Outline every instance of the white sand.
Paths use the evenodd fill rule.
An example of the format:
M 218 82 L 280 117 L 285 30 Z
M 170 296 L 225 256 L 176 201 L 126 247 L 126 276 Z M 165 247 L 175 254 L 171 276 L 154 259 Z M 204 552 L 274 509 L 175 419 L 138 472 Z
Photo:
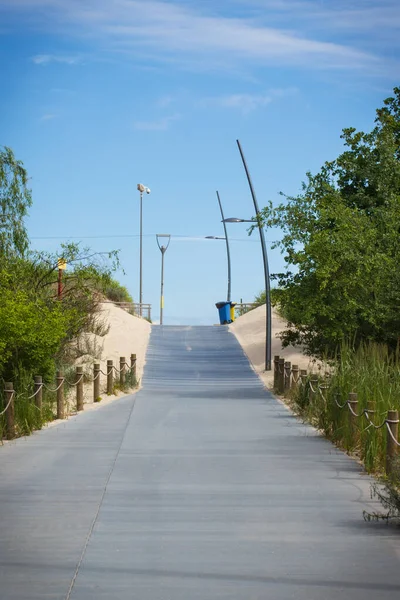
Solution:
M 97 358 L 95 359 L 91 356 L 85 356 L 76 361 L 76 365 L 83 365 L 85 373 L 93 376 L 93 363 L 100 363 L 103 372 L 107 373 L 107 360 L 112 360 L 115 367 L 120 368 L 119 358 L 124 356 L 129 366 L 131 354 L 136 354 L 137 358 L 136 370 L 139 383 L 142 377 L 146 354 L 151 328 L 151 324 L 144 319 L 132 315 L 123 309 L 111 303 L 102 303 L 99 317 L 104 323 L 109 325 L 109 331 L 104 337 L 91 334 L 86 337 L 88 343 L 96 349 Z M 84 396 L 85 410 L 99 407 L 109 403 L 116 398 L 127 394 L 119 391 L 118 395 L 106 396 L 106 377 L 102 373 L 100 379 L 100 386 L 101 402 L 93 403 L 93 383 L 84 384 Z M 68 400 L 73 407 L 75 402 L 74 390 Z M 114 372 L 114 379 L 119 382 L 119 375 Z
M 271 389 L 273 386 L 273 359 L 276 354 L 288 361 L 299 366 L 299 369 L 310 369 L 310 357 L 303 354 L 303 349 L 299 346 L 290 346 L 286 348 L 282 347 L 281 340 L 276 336 L 286 328 L 286 323 L 278 315 L 273 308 L 272 313 L 272 371 L 265 372 L 266 310 L 265 304 L 241 316 L 233 323 L 229 327 L 230 331 L 235 335 L 242 347 L 253 367 L 266 386 Z

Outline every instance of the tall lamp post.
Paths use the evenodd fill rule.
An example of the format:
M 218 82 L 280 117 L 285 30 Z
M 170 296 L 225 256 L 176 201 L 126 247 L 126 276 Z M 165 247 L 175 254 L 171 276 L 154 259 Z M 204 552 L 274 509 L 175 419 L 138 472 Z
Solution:
M 163 323 L 163 319 L 164 297 L 164 256 L 170 243 L 171 234 L 156 234 L 156 238 L 158 246 L 161 252 L 162 257 L 161 266 L 161 282 L 160 305 L 160 325 L 164 324 Z M 167 238 L 167 242 L 166 246 L 160 244 L 160 238 Z
M 142 269 L 143 249 L 142 240 L 143 236 L 142 209 L 142 203 L 143 193 L 150 194 L 151 190 L 147 187 L 140 183 L 137 184 L 137 188 L 140 193 L 140 273 L 139 278 L 140 276 L 139 306 L 140 316 L 142 316 L 142 304 L 143 300 L 142 287 Z
M 229 242 L 226 225 L 224 215 L 220 198 L 218 191 L 216 192 L 221 214 L 223 226 L 224 226 L 225 237 L 210 236 L 206 236 L 206 239 L 225 240 L 226 242 L 227 259 L 228 279 L 227 302 L 231 302 L 231 264 L 230 253 Z
M 272 318 L 270 291 L 270 287 L 269 268 L 264 231 L 259 219 L 260 212 L 253 185 L 251 179 L 249 170 L 239 140 L 236 140 L 246 174 L 253 201 L 258 225 L 262 250 L 264 269 L 266 300 L 266 333 L 265 356 L 265 371 L 271 371 L 271 358 Z M 229 219 L 225 219 L 225 222 L 254 222 L 248 220 L 233 218 Z

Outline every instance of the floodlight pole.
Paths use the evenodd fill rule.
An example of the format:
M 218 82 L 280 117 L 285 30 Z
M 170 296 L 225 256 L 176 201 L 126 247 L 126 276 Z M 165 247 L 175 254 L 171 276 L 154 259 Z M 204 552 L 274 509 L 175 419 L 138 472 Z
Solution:
M 142 290 L 142 268 L 143 252 L 142 231 L 143 227 L 142 216 L 142 205 L 143 191 L 140 190 L 140 276 L 139 274 L 140 279 L 139 302 L 139 313 L 141 317 L 142 315 L 142 303 L 143 299 Z
M 226 244 L 227 254 L 228 281 L 227 302 L 231 302 L 231 267 L 230 252 L 229 243 L 226 225 L 224 215 L 220 198 L 218 190 L 216 193 L 220 209 L 223 224 L 224 228 Z
M 143 276 L 142 278 L 143 270 L 142 266 L 143 260 L 143 233 L 142 210 L 142 204 L 143 194 L 145 191 L 148 195 L 150 193 L 150 189 L 142 184 L 137 184 L 137 189 L 140 193 L 140 264 L 139 271 L 140 269 L 139 280 L 140 278 L 139 287 L 139 313 L 142 317 L 142 304 L 143 300 L 142 287 L 142 282 Z
M 265 238 L 263 228 L 260 219 L 260 213 L 255 193 L 245 158 L 239 140 L 237 140 L 237 143 L 244 167 L 248 181 L 254 205 L 259 231 L 263 257 L 265 282 L 266 300 L 266 334 L 265 357 L 265 371 L 271 371 L 271 356 L 272 320 L 272 315 L 270 293 L 270 282 L 268 261 Z

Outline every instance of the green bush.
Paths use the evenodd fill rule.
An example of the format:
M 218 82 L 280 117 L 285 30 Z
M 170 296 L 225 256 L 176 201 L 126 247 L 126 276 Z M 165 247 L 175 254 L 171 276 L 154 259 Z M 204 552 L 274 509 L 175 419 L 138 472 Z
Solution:
M 113 279 L 111 279 L 104 289 L 105 294 L 108 299 L 114 302 L 126 302 L 133 303 L 133 299 L 126 287 L 122 285 L 117 281 Z
M 46 379 L 53 376 L 55 370 L 54 357 L 66 336 L 68 317 L 63 311 L 61 306 L 54 302 L 50 307 L 41 299 L 32 300 L 27 293 L 3 288 L 0 293 L 0 371 L 2 378 L 8 381 L 15 381 L 19 370 L 28 370 L 32 373 L 42 375 Z

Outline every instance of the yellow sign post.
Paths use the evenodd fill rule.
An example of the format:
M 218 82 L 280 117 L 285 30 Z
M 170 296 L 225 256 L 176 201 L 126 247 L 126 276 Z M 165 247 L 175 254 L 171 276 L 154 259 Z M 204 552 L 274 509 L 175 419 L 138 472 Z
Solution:
M 67 266 L 65 259 L 61 258 L 59 258 L 57 262 L 58 270 L 58 299 L 61 300 L 62 294 L 62 274 L 63 270 L 65 270 Z

